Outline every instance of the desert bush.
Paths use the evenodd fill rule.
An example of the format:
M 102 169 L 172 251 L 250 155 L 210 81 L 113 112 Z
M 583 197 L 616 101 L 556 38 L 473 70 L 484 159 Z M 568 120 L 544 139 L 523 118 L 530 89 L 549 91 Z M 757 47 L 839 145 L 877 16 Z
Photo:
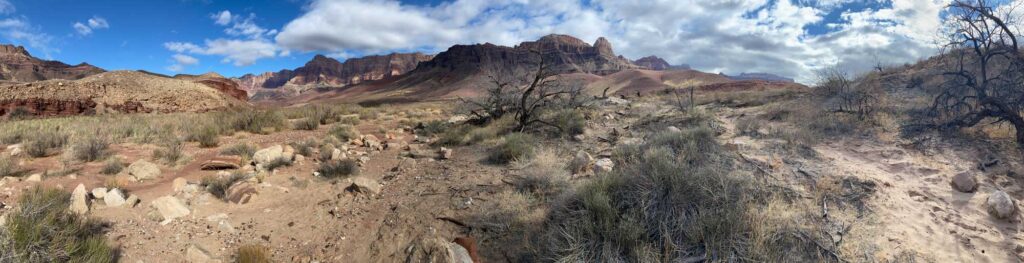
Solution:
M 236 263 L 268 263 L 272 262 L 270 255 L 269 249 L 267 247 L 259 245 L 244 245 L 239 247 L 236 253 L 235 260 Z
M 551 118 L 551 124 L 557 127 L 556 132 L 552 135 L 564 137 L 569 137 L 581 134 L 583 134 L 586 127 L 586 119 L 581 111 L 574 109 L 565 109 L 555 112 Z
M 86 135 L 84 136 L 79 136 L 71 147 L 72 158 L 79 161 L 88 162 L 99 160 L 108 155 L 110 142 L 106 137 L 99 135 Z
M 293 124 L 293 128 L 297 130 L 314 130 L 318 129 L 321 124 L 321 120 L 317 119 L 313 117 L 307 117 Z
M 231 186 L 240 181 L 248 178 L 247 174 L 240 172 L 236 172 L 224 177 L 220 176 L 206 176 L 201 179 L 200 184 L 206 191 L 218 198 L 223 200 L 223 199 L 227 198 L 227 191 Z
M 736 119 L 735 126 L 735 130 L 738 135 L 745 135 L 755 137 L 759 134 L 758 130 L 762 128 L 763 123 L 760 119 L 753 117 L 741 117 Z
M 519 167 L 517 176 L 513 177 L 511 181 L 516 190 L 522 193 L 531 194 L 539 200 L 546 200 L 555 196 L 567 189 L 569 185 L 568 181 L 570 176 L 563 162 L 558 157 L 557 153 L 550 149 L 545 148 L 537 151 L 536 156 L 527 160 L 518 160 L 512 166 Z
M 16 107 L 6 114 L 6 118 L 9 120 L 22 120 L 31 117 L 31 113 L 26 109 L 22 107 Z
M 514 160 L 533 157 L 535 145 L 537 143 L 536 139 L 531 135 L 523 133 L 513 133 L 505 136 L 503 142 L 493 149 L 487 159 L 493 163 L 502 164 L 506 164 Z
M 359 174 L 359 168 L 358 164 L 355 160 L 349 159 L 345 159 L 341 160 L 335 160 L 323 162 L 317 169 L 321 176 L 325 178 L 343 178 Z
M 359 138 L 359 132 L 351 125 L 340 124 L 338 125 L 334 125 L 329 132 L 329 134 L 341 141 L 346 142 L 352 139 Z
M 165 138 L 158 144 L 159 148 L 155 149 L 152 154 L 154 159 L 161 160 L 169 165 L 176 165 L 184 156 L 183 150 L 184 148 L 184 144 L 180 138 L 173 136 Z
M 806 262 L 832 261 L 819 250 L 815 242 L 799 235 L 788 224 L 778 223 L 794 220 L 790 218 L 774 221 L 778 217 L 785 217 L 772 207 L 776 195 L 760 181 L 736 175 L 731 161 L 706 128 L 697 127 L 655 135 L 645 144 L 618 150 L 615 156 L 621 159 L 615 170 L 584 184 L 554 205 L 545 225 L 542 254 L 550 260 L 561 262 L 674 262 L 698 255 L 703 261 Z M 772 215 L 764 211 L 776 211 Z
M 452 146 L 463 145 L 467 144 L 467 135 L 475 128 L 471 125 L 467 124 L 463 124 L 462 125 L 458 125 L 449 128 L 439 135 L 438 139 L 432 143 L 435 145 L 440 146 Z
M 342 124 L 355 125 L 360 123 L 360 116 L 357 114 L 350 114 L 348 115 L 342 115 L 338 117 L 338 123 Z
M 104 164 L 100 172 L 102 174 L 108 175 L 112 175 L 120 173 L 125 167 L 123 162 L 118 158 L 109 158 Z
M 229 111 L 220 113 L 214 117 L 220 123 L 224 123 L 230 131 L 245 131 L 250 133 L 263 134 L 281 130 L 285 127 L 287 123 L 283 115 L 275 111 L 255 110 L 243 110 L 239 111 Z
M 453 125 L 444 120 L 433 120 L 424 123 L 416 130 L 416 134 L 422 136 L 431 136 L 443 133 L 453 126 Z
M 6 224 L 0 228 L 0 261 L 9 262 L 116 262 L 118 253 L 116 249 L 108 245 L 102 232 L 105 227 L 104 223 L 72 213 L 69 209 L 70 201 L 70 194 L 61 190 L 36 187 L 25 192 L 20 199 L 17 207 L 6 215 Z
M 22 168 L 15 159 L 5 156 L 0 156 L 0 178 L 8 176 L 15 176 L 19 175 L 24 172 Z
M 24 150 L 29 156 L 36 157 L 46 157 L 54 154 L 67 144 L 68 139 L 68 135 L 55 130 L 43 130 L 37 132 L 25 134 Z
M 257 149 L 252 145 L 245 143 L 239 143 L 228 147 L 220 151 L 221 154 L 226 155 L 240 156 L 244 159 L 250 158 L 255 153 Z
M 289 143 L 294 149 L 296 154 L 307 156 L 313 156 L 314 151 L 319 147 L 319 143 L 314 140 L 310 139 L 305 141 Z
M 324 144 L 319 147 L 319 154 L 317 158 L 317 160 L 323 162 L 331 160 L 331 158 L 333 154 L 333 151 L 337 148 L 332 144 Z
M 263 165 L 263 168 L 269 171 L 270 171 L 274 170 L 278 168 L 292 165 L 292 160 L 290 159 L 285 158 L 281 158 L 275 159 Z
M 216 126 L 210 125 L 201 125 L 195 133 L 191 135 L 191 139 L 199 143 L 200 147 L 206 148 L 210 148 L 215 147 L 219 145 L 219 141 L 220 131 Z

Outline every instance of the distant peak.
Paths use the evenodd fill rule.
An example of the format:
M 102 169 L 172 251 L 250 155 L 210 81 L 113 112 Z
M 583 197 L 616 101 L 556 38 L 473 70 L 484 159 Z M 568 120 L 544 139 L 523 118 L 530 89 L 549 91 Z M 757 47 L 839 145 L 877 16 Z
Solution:
M 603 37 L 599 37 L 596 41 L 594 45 L 594 46 L 598 51 L 601 54 L 614 55 L 614 53 L 613 48 L 611 44 L 607 39 Z
M 0 45 L 0 53 L 5 54 L 17 54 L 27 56 L 31 56 L 23 46 L 18 46 L 10 44 L 2 44 L 4 45 Z
M 575 37 L 569 35 L 555 34 L 549 34 L 539 39 L 538 42 L 551 42 L 561 44 L 566 44 L 576 46 L 588 46 L 588 44 L 581 40 Z

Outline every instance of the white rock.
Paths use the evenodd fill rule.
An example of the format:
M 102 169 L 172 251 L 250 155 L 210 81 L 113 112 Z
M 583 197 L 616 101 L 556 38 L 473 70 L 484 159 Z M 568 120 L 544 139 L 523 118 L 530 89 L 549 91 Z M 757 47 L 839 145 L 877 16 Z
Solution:
M 253 161 L 257 164 L 262 164 L 269 163 L 273 161 L 283 157 L 284 147 L 281 145 L 274 145 L 276 146 L 269 147 L 258 151 L 254 153 L 253 157 Z
M 674 126 L 668 126 L 666 130 L 669 132 L 678 133 L 682 131 L 678 128 Z
M 109 207 L 118 207 L 122 206 L 127 202 L 124 198 L 123 194 L 120 190 L 115 188 L 106 193 L 106 195 L 104 199 L 104 203 Z
M 997 218 L 1002 219 L 1006 219 L 1013 215 L 1017 208 L 1016 209 L 1015 201 L 1006 193 L 1002 191 L 998 190 L 989 195 L 986 201 L 989 213 Z
M 188 181 L 184 178 L 182 177 L 178 177 L 173 180 L 172 184 L 172 188 L 175 193 L 179 193 L 184 190 L 184 188 L 188 185 Z
M 358 176 L 347 179 L 350 183 L 349 190 L 361 192 L 373 195 L 378 195 L 381 191 L 381 185 L 375 180 L 364 177 Z
M 191 212 L 179 199 L 173 196 L 164 196 L 153 200 L 150 204 L 150 206 L 157 210 L 157 211 L 165 221 L 167 221 L 186 216 L 188 216 Z
M 70 210 L 75 213 L 82 214 L 87 213 L 89 209 L 88 202 L 88 193 L 84 185 L 85 184 L 79 184 L 74 190 L 71 195 L 71 199 Z
M 157 165 L 152 163 L 145 160 L 138 160 L 127 167 L 127 171 L 129 175 L 136 179 L 140 181 L 144 180 L 157 178 L 161 175 L 161 171 Z
M 188 263 L 218 263 L 222 261 L 216 260 L 206 249 L 199 246 L 195 244 L 191 244 L 186 250 L 184 261 Z
M 7 147 L 7 150 L 10 151 L 10 156 L 20 156 L 22 153 L 23 155 L 23 148 L 21 144 L 15 144 Z
M 593 168 L 596 173 L 607 172 L 608 172 L 612 171 L 614 167 L 614 163 L 611 159 L 607 158 L 602 158 L 595 161 L 594 166 Z
M 332 151 L 331 156 L 331 160 L 339 160 L 343 159 L 347 157 L 345 153 L 343 153 L 341 149 L 338 149 L 336 148 Z
M 135 207 L 140 201 L 139 197 L 136 195 L 132 194 L 126 199 L 126 203 L 131 209 L 131 207 Z
M 36 173 L 38 174 L 33 174 L 29 176 L 24 180 L 27 182 L 41 182 L 42 178 L 42 174 Z
M 91 192 L 94 198 L 101 199 L 103 199 L 107 193 L 108 191 L 108 189 L 103 187 L 97 187 L 99 188 L 94 188 Z
M 452 158 L 453 150 L 448 148 L 442 147 L 441 147 L 439 151 L 439 158 L 443 160 L 446 160 Z

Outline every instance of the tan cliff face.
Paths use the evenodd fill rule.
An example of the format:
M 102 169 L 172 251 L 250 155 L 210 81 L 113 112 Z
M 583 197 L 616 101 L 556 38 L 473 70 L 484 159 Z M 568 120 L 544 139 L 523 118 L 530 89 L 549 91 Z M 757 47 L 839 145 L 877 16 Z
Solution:
M 259 89 L 272 89 L 281 87 L 287 84 L 294 85 L 342 86 L 358 84 L 367 81 L 378 80 L 403 74 L 412 70 L 421 62 L 429 60 L 433 57 L 419 53 L 394 53 L 386 55 L 379 55 L 350 59 L 343 62 L 321 55 L 316 56 L 302 67 L 292 70 L 284 70 L 277 72 L 269 72 L 257 75 L 246 75 L 235 80 L 245 90 L 252 92 Z
M 28 82 L 55 79 L 59 79 L 74 80 L 101 73 L 106 71 L 97 67 L 84 63 L 72 66 L 58 61 L 49 61 L 36 58 L 31 56 L 24 47 L 11 45 L 0 45 L 0 80 L 16 82 Z

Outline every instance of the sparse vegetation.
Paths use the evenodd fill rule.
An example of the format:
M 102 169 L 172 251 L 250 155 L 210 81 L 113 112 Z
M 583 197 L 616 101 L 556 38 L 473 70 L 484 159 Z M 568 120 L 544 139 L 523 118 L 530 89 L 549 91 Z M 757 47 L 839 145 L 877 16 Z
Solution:
M 160 160 L 164 162 L 169 165 L 176 165 L 180 160 L 184 158 L 184 154 L 183 151 L 184 145 L 181 139 L 172 136 L 168 138 L 163 139 L 159 144 L 160 148 L 154 150 L 152 155 L 154 159 Z
M 269 171 L 272 171 L 277 169 L 278 168 L 292 165 L 292 160 L 284 158 L 279 158 L 271 161 L 270 162 L 263 165 L 263 168 Z
M 294 149 L 296 154 L 307 156 L 313 156 L 313 154 L 319 146 L 319 144 L 317 141 L 310 139 L 304 141 L 298 142 L 294 142 L 290 144 Z
M 76 142 L 73 143 L 71 147 L 72 154 L 72 158 L 79 161 L 88 162 L 96 161 L 106 157 L 109 153 L 109 140 L 104 136 L 96 134 L 88 134 L 77 138 Z
M 240 181 L 247 179 L 248 177 L 245 173 L 237 172 L 225 177 L 213 176 L 207 176 L 202 178 L 200 184 L 206 191 L 218 198 L 223 200 L 227 198 L 227 191 L 231 186 Z
M 36 187 L 25 192 L 21 197 L 16 208 L 6 215 L 6 224 L 0 227 L 0 251 L 4 251 L 0 258 L 3 262 L 116 262 L 118 251 L 108 244 L 102 232 L 105 227 L 104 223 L 69 212 L 70 196 L 66 191 Z
M 267 247 L 259 245 L 244 245 L 239 247 L 236 253 L 235 259 L 235 263 L 268 263 L 272 262 L 270 255 L 269 249 Z
M 227 128 L 232 131 L 244 131 L 257 134 L 266 134 L 272 132 L 283 130 L 286 126 L 286 122 L 284 116 L 276 111 L 254 110 L 243 110 L 239 111 L 221 112 L 212 116 L 221 123 L 225 123 Z
M 108 175 L 112 175 L 120 173 L 125 167 L 123 161 L 118 158 L 109 158 L 104 164 L 104 165 L 100 172 L 102 174 Z
M 50 156 L 56 153 L 61 148 L 65 146 L 68 140 L 68 135 L 55 130 L 43 130 L 32 133 L 25 134 L 24 150 L 28 155 L 36 158 Z
M 334 179 L 335 178 L 343 178 L 359 174 L 359 167 L 358 163 L 354 160 L 350 159 L 343 159 L 341 160 L 335 160 L 327 161 L 322 163 L 317 170 L 320 174 L 321 177 Z
M 195 141 L 199 143 L 200 147 L 206 148 L 210 148 L 215 147 L 219 145 L 219 141 L 220 131 L 217 127 L 211 124 L 201 125 L 196 133 L 191 135 L 191 138 Z
M 317 119 L 313 117 L 308 117 L 294 123 L 294 129 L 299 130 L 314 130 L 318 129 L 321 124 L 321 120 Z
M 24 172 L 22 168 L 17 162 L 18 161 L 13 158 L 5 156 L 0 156 L 0 178 L 8 176 L 17 176 Z
M 536 157 L 526 160 L 518 160 L 512 165 L 515 167 L 520 167 L 518 175 L 512 178 L 511 182 L 519 192 L 532 195 L 540 200 L 546 200 L 554 197 L 561 193 L 569 187 L 569 175 L 564 164 L 553 150 L 546 148 L 537 151 Z
M 555 112 L 551 118 L 551 123 L 556 129 L 555 136 L 568 137 L 583 134 L 586 127 L 586 120 L 582 112 L 576 109 L 563 109 Z
M 531 135 L 523 133 L 513 133 L 505 136 L 503 142 L 493 149 L 488 157 L 488 160 L 494 163 L 501 164 L 506 164 L 514 160 L 533 157 L 536 140 Z
M 224 149 L 219 153 L 226 155 L 240 156 L 244 159 L 250 159 L 257 150 L 253 145 L 245 143 L 238 143 L 240 144 L 235 144 Z
M 333 126 L 329 132 L 329 134 L 341 141 L 345 142 L 359 137 L 359 133 L 353 126 L 344 124 L 339 124 Z

